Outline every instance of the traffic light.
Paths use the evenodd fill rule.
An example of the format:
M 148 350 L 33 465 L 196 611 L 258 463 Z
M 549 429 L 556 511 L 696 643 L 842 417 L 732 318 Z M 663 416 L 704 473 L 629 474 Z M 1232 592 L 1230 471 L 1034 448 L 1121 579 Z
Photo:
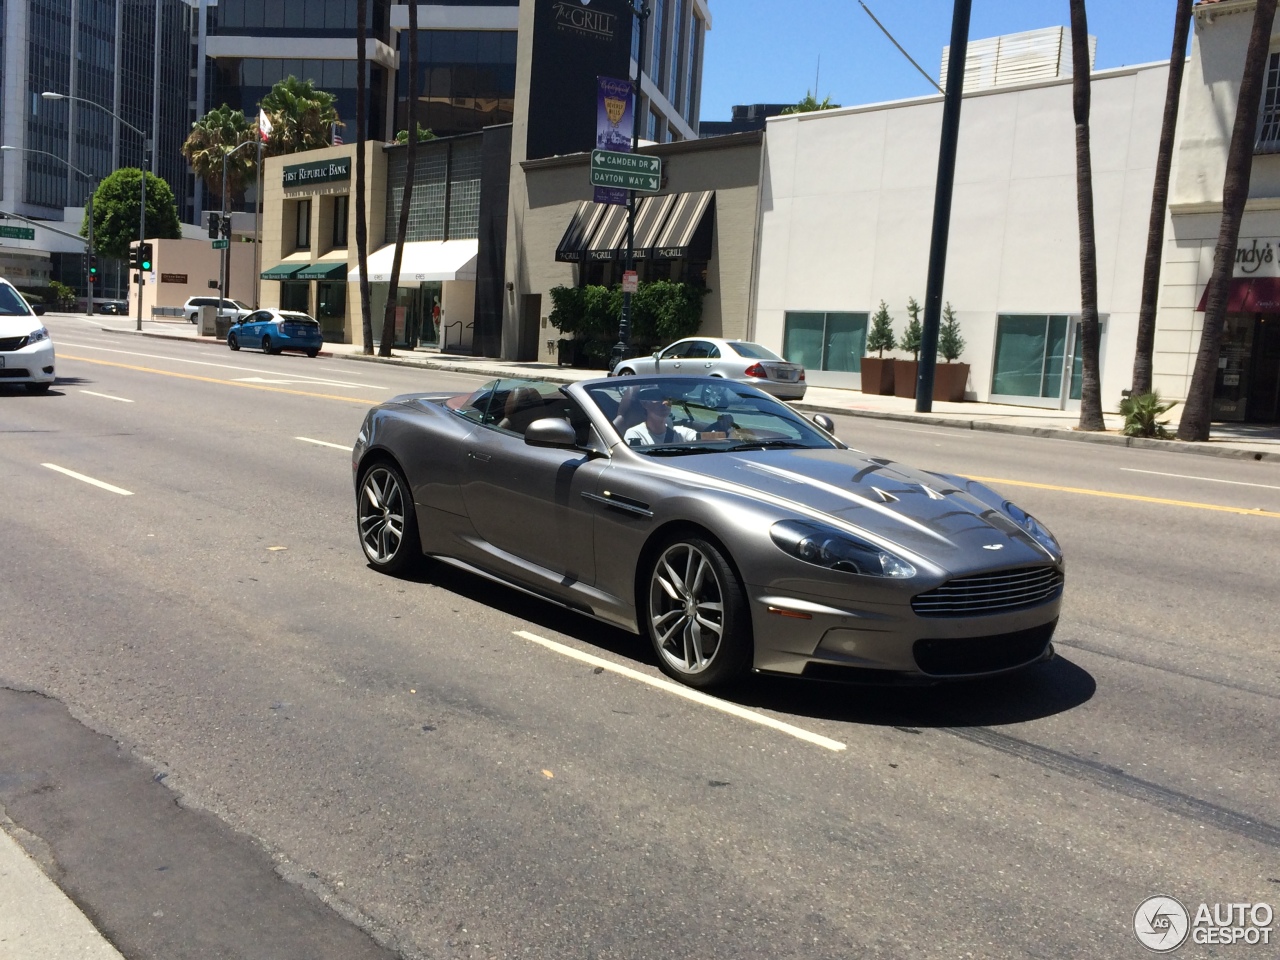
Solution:
M 210 211 L 208 217 L 208 237 L 211 239 L 217 239 L 220 234 L 220 216 L 216 211 Z
M 139 247 L 134 246 L 130 248 L 128 265 L 130 270 L 134 270 L 138 269 L 139 261 L 139 255 L 140 251 Z
M 222 218 L 221 223 L 221 234 L 223 238 L 229 239 L 231 235 L 231 218 L 229 215 Z
M 89 263 L 88 270 L 88 281 L 91 283 L 95 282 L 98 272 L 97 259 L 95 254 L 89 254 L 88 259 Z
M 153 248 L 151 243 L 142 243 L 140 246 L 140 251 L 138 267 L 145 272 L 152 271 Z

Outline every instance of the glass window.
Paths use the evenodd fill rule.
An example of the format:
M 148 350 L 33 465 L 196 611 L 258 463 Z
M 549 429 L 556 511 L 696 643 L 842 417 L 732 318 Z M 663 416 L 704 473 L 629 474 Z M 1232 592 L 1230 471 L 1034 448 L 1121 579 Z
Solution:
M 683 0 L 674 0 L 673 9 L 669 61 L 667 83 L 667 97 L 673 105 L 677 102 L 677 93 L 679 74 L 680 37 L 683 19 Z
M 998 318 L 995 356 L 991 391 L 993 395 L 1054 398 L 1060 396 L 1065 358 L 1068 316 L 1006 315 Z
M 297 200 L 296 211 L 297 209 L 295 236 L 295 248 L 301 250 L 310 249 L 311 200 L 307 199 Z
M 1280 152 L 1280 52 L 1272 52 L 1269 56 L 1260 107 L 1255 144 L 1255 153 L 1271 153 Z
M 749 342 L 733 341 L 728 344 L 739 356 L 750 359 L 765 360 L 783 360 L 776 353 L 757 343 Z
M 349 195 L 338 195 L 334 197 L 333 214 L 332 247 L 337 248 L 344 248 L 348 246 Z
M 861 359 L 865 348 L 868 313 L 850 313 L 790 312 L 786 314 L 784 333 L 784 357 L 789 361 L 799 363 L 809 369 L 857 373 L 861 370 Z

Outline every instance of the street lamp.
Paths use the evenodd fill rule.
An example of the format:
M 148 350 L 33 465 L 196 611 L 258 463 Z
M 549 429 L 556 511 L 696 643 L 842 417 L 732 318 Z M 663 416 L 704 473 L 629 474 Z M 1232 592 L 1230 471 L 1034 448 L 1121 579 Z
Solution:
M 144 152 L 141 182 L 141 195 L 139 241 L 139 248 L 145 243 L 146 221 L 146 193 L 147 159 L 152 149 L 152 143 L 145 132 L 129 123 L 107 107 L 88 99 L 49 91 L 42 91 L 41 97 L 48 100 L 68 100 L 88 104 L 106 112 L 118 122 L 141 137 Z M 142 301 L 143 281 L 141 268 L 138 277 L 138 302 L 136 324 L 136 329 L 140 332 L 142 321 Z
M 220 200 L 222 222 L 227 222 L 230 212 L 227 207 L 228 177 L 228 159 L 237 152 L 247 146 L 251 146 L 261 142 L 256 139 L 248 140 L 224 152 L 223 161 L 222 190 Z M 222 306 L 221 300 L 226 299 L 226 279 L 229 269 L 227 261 L 229 257 L 229 244 L 220 254 L 220 271 L 219 286 L 220 300 L 217 314 L 221 316 Z M 227 234 L 229 240 L 229 228 Z
M 22 148 L 9 145 L 0 145 L 0 151 L 9 151 L 33 153 L 51 157 L 67 165 L 69 169 L 85 178 L 92 185 L 94 178 L 89 174 L 75 166 L 65 159 L 51 152 L 29 148 Z M 88 238 L 87 245 L 89 261 L 91 265 L 94 254 L 93 190 L 91 190 L 87 203 L 88 223 Z M 91 272 L 86 274 L 91 278 L 87 281 L 88 293 L 88 313 L 91 317 L 94 313 L 95 294 Z M 90 265 L 86 265 L 86 271 L 90 270 Z
M 633 96 L 633 120 L 630 150 L 634 153 L 638 145 L 640 122 L 640 110 L 645 53 L 645 26 L 651 11 L 642 1 L 629 10 L 636 19 L 635 28 L 640 31 L 637 53 L 637 62 Z M 629 353 L 630 345 L 632 293 L 624 289 L 619 329 L 618 341 L 613 347 L 610 366 L 611 371 Z M 625 271 L 629 273 L 635 270 L 634 251 L 634 227 L 636 208 L 636 190 L 628 190 Z

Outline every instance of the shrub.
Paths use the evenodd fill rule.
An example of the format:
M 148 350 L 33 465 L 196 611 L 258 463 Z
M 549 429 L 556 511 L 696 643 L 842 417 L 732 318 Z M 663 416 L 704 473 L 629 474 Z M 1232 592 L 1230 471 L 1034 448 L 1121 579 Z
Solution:
M 582 342 L 582 352 L 591 366 L 605 367 L 618 337 L 623 295 L 619 286 L 590 285 L 583 287 L 558 286 L 551 290 L 552 310 L 548 317 L 549 323 L 562 334 Z M 706 287 L 669 281 L 641 283 L 631 302 L 630 342 L 635 351 L 649 352 L 668 343 L 696 334 L 700 326 Z
M 1125 397 L 1120 403 L 1120 411 L 1124 419 L 1123 435 L 1161 439 L 1170 439 L 1173 435 L 1166 427 L 1169 421 L 1158 419 L 1177 405 L 1178 401 L 1162 401 L 1157 390 L 1149 393 Z
M 77 302 L 77 296 L 75 291 L 71 287 L 56 280 L 50 280 L 50 288 L 55 304 L 60 308 L 66 309 L 75 307 Z
M 867 339 L 866 350 L 868 354 L 876 350 L 882 358 L 884 349 L 893 350 L 896 345 L 896 339 L 892 329 L 892 318 L 888 311 L 886 303 L 882 300 L 877 311 L 871 318 L 872 326 Z

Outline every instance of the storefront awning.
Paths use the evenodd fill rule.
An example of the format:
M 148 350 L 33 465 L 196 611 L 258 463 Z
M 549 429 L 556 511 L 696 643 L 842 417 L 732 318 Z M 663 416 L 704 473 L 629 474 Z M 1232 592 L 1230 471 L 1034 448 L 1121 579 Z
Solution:
M 399 281 L 401 285 L 435 281 L 475 280 L 478 251 L 478 239 L 406 242 L 404 246 Z M 368 256 L 369 282 L 389 282 L 395 248 L 394 242 Z M 361 270 L 357 267 L 347 274 L 349 282 L 359 282 Z
M 712 221 L 709 214 L 714 196 L 713 191 L 679 194 L 676 204 L 653 247 L 652 254 L 656 259 L 709 259 L 711 254 L 711 237 Z
M 1280 277 L 1264 277 L 1262 278 L 1233 278 L 1230 283 L 1226 311 L 1230 313 L 1263 313 L 1280 312 Z M 1195 310 L 1202 313 L 1207 307 L 1207 285 Z
M 586 201 L 580 203 L 556 250 L 555 261 L 576 263 L 582 260 L 588 244 L 607 212 L 607 205 Z
M 339 280 L 344 279 L 347 271 L 347 265 L 345 261 L 319 262 L 304 266 L 295 273 L 292 279 L 301 281 L 318 280 Z
M 634 232 L 634 258 L 640 261 L 648 258 L 681 195 L 673 194 L 659 196 L 648 196 L 640 200 L 636 214 Z M 620 255 L 625 256 L 625 237 L 624 248 Z
M 606 210 L 603 217 L 588 244 L 586 252 L 586 259 L 592 261 L 611 261 L 617 258 L 620 246 L 625 243 L 628 208 L 622 205 L 604 204 Z
M 293 279 L 296 273 L 301 270 L 306 268 L 308 264 L 286 263 L 282 263 L 263 271 L 260 275 L 260 279 L 269 280 L 281 281 Z

